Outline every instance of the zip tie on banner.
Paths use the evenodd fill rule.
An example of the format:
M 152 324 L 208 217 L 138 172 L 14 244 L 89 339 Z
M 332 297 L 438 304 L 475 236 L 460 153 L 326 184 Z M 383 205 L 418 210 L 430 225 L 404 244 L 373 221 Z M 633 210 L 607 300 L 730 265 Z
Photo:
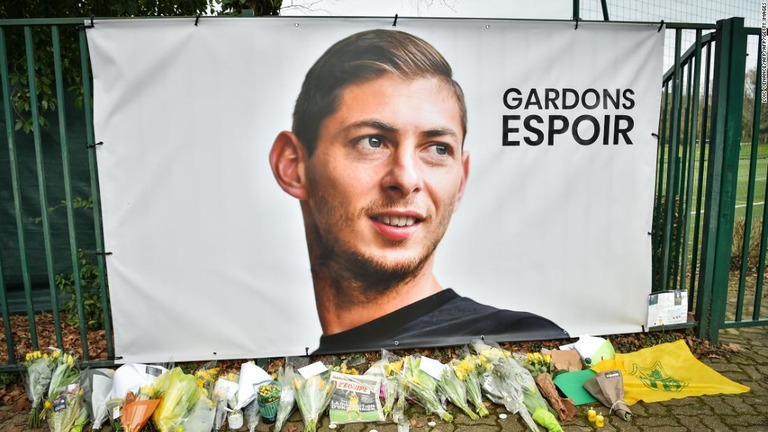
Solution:
M 201 13 L 198 13 L 196 16 L 195 22 L 194 25 L 197 26 L 198 26 L 199 21 L 201 16 Z
M 575 20 L 575 25 L 574 30 L 577 30 L 579 25 L 579 20 L 581 20 L 577 17 Z
M 394 19 L 392 26 L 395 27 L 396 27 L 398 18 L 398 14 L 395 14 Z
M 90 24 L 88 25 L 78 25 L 77 28 L 78 30 L 82 30 L 86 29 L 93 28 L 95 27 L 94 22 L 94 16 L 91 16 L 90 19 Z
M 85 148 L 94 148 L 99 145 L 103 145 L 103 141 L 100 141 L 94 144 L 86 144 Z
M 665 24 L 664 20 L 662 19 L 660 22 L 659 29 L 658 27 L 657 32 L 660 32 L 664 26 Z
M 658 140 L 659 139 L 659 135 L 655 133 L 651 133 L 651 136 Z

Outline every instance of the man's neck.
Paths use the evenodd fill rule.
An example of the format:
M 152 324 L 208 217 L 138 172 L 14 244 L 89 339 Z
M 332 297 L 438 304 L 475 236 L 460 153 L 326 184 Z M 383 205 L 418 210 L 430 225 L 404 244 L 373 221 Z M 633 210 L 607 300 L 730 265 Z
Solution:
M 324 335 L 330 335 L 351 329 L 385 315 L 436 293 L 443 289 L 432 272 L 431 262 L 416 277 L 397 285 L 378 295 L 363 294 L 361 289 L 348 281 L 341 281 L 334 275 L 318 273 L 313 273 L 313 280 L 317 308 Z M 339 293 L 346 293 L 343 298 L 338 298 Z M 347 284 L 344 286 L 336 286 L 340 284 Z

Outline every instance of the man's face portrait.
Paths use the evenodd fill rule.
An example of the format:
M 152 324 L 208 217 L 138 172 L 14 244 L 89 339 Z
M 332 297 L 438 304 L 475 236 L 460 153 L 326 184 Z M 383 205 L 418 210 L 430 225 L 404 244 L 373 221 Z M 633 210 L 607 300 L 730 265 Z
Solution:
M 360 272 L 376 274 L 379 280 L 408 276 L 416 273 L 429 260 L 446 230 L 452 214 L 459 204 L 468 174 L 469 158 L 462 148 L 464 134 L 458 100 L 451 87 L 439 78 L 426 76 L 412 79 L 389 74 L 371 80 L 350 84 L 341 91 L 339 108 L 322 122 L 314 154 L 306 160 L 307 196 L 304 215 L 314 222 L 314 233 L 324 253 L 355 264 Z

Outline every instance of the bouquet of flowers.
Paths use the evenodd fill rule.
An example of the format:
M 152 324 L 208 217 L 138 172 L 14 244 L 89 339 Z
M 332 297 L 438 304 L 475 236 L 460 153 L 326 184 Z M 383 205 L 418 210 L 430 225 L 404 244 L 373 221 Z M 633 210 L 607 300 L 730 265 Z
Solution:
M 299 374 L 294 378 L 293 385 L 296 401 L 303 418 L 305 426 L 304 432 L 316 432 L 319 418 L 328 406 L 334 391 L 335 387 L 329 380 L 330 370 L 304 379 Z
M 527 369 L 534 378 L 543 373 L 547 373 L 552 374 L 552 358 L 549 354 L 544 355 L 539 352 L 534 353 L 528 353 L 520 359 L 521 364 Z
M 453 365 L 456 374 L 465 383 L 467 400 L 473 405 L 479 417 L 483 417 L 488 416 L 489 412 L 483 401 L 482 393 L 481 372 L 483 366 L 479 357 L 471 354 L 467 351 L 464 355 L 461 361 Z
M 67 386 L 65 390 L 60 393 L 53 399 L 51 412 L 47 416 L 47 421 L 49 428 L 52 432 L 81 432 L 90 419 L 86 408 L 83 402 L 83 391 L 76 382 Z
M 247 427 L 249 432 L 254 432 L 260 421 L 261 417 L 260 408 L 257 401 L 253 400 L 247 405 L 243 409 L 243 414 L 245 419 L 245 423 Z
M 41 420 L 46 418 L 53 410 L 55 400 L 66 391 L 71 385 L 79 383 L 80 373 L 75 367 L 75 358 L 70 354 L 60 352 L 57 350 L 52 353 L 54 367 L 48 389 L 46 398 L 43 409 L 40 415 Z M 75 393 L 78 388 L 70 389 L 70 393 Z
M 214 430 L 218 431 L 222 430 L 225 418 L 229 410 L 227 405 L 234 406 L 236 402 L 239 378 L 239 374 L 234 372 L 230 372 L 225 374 L 221 374 L 216 381 L 214 388 L 212 400 L 215 406 L 214 425 Z
M 385 394 L 383 410 L 385 416 L 393 415 L 393 421 L 395 416 L 393 411 L 395 408 L 395 404 L 398 399 L 399 394 L 403 392 L 400 379 L 403 367 L 403 359 L 383 349 L 382 354 L 384 382 L 384 394 Z
M 467 367 L 471 368 L 466 362 L 463 366 L 459 360 L 452 360 L 444 370 L 438 385 L 439 388 L 449 401 L 466 413 L 472 420 L 476 420 L 480 417 L 469 406 L 467 398 L 467 392 L 465 382 L 468 374 L 466 370 Z
M 95 431 L 100 430 L 103 424 L 109 417 L 109 413 L 106 403 L 112 388 L 114 372 L 114 370 L 106 368 L 99 368 L 95 369 L 87 369 L 81 372 L 80 387 L 84 394 L 84 402 L 92 424 L 91 429 Z
M 213 400 L 214 388 L 220 372 L 220 368 L 216 366 L 216 361 L 211 361 L 198 368 L 195 372 L 194 375 L 197 382 L 198 386 L 204 390 L 206 397 Z
M 25 358 L 26 374 L 26 388 L 28 397 L 32 403 L 28 424 L 30 428 L 40 428 L 40 415 L 42 404 L 50 383 L 54 364 L 50 356 L 39 351 L 35 351 L 26 354 Z
M 523 388 L 524 396 L 523 400 L 527 410 L 531 414 L 534 421 L 545 428 L 550 432 L 563 432 L 563 430 L 557 419 L 550 409 L 548 404 L 539 391 L 535 384 L 531 387 Z
M 295 369 L 291 366 L 280 367 L 277 373 L 277 380 L 280 384 L 282 389 L 280 396 L 280 402 L 277 409 L 274 426 L 274 431 L 279 432 L 293 411 L 296 405 L 294 391 L 292 384 L 295 377 Z
M 433 377 L 421 369 L 420 365 L 421 361 L 421 357 L 416 357 L 412 355 L 404 359 L 402 375 L 402 380 L 403 386 L 407 393 L 425 408 L 427 412 L 436 414 L 444 421 L 449 422 L 453 422 L 453 416 L 446 411 L 438 394 L 438 381 Z
M 172 432 L 188 418 L 192 409 L 203 394 L 203 390 L 197 385 L 197 381 L 193 375 L 185 374 L 178 366 L 165 372 L 157 378 L 154 384 L 161 401 L 152 416 L 154 424 L 160 432 Z
M 159 405 L 161 401 L 158 397 L 158 391 L 153 385 L 146 385 L 141 387 L 138 394 L 130 392 L 126 395 L 122 409 L 121 422 L 124 432 L 138 432 L 143 428 Z
M 525 405 L 523 387 L 535 387 L 535 383 L 528 372 L 512 357 L 511 353 L 500 348 L 496 343 L 476 340 L 471 343 L 472 349 L 479 357 L 483 366 L 483 381 L 482 385 L 484 393 L 492 402 L 502 405 L 511 413 L 519 413 L 531 431 L 537 431 L 537 427 L 533 419 L 530 415 Z

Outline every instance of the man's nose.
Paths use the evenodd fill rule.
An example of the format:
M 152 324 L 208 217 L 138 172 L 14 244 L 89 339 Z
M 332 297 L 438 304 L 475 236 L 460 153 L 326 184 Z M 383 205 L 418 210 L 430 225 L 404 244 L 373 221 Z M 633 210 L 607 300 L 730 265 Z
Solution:
M 387 173 L 383 179 L 383 187 L 389 192 L 403 196 L 407 196 L 422 189 L 423 185 L 423 179 L 420 171 L 418 158 L 410 151 L 401 151 L 405 149 L 399 149 L 392 156 L 390 160 L 390 165 Z

